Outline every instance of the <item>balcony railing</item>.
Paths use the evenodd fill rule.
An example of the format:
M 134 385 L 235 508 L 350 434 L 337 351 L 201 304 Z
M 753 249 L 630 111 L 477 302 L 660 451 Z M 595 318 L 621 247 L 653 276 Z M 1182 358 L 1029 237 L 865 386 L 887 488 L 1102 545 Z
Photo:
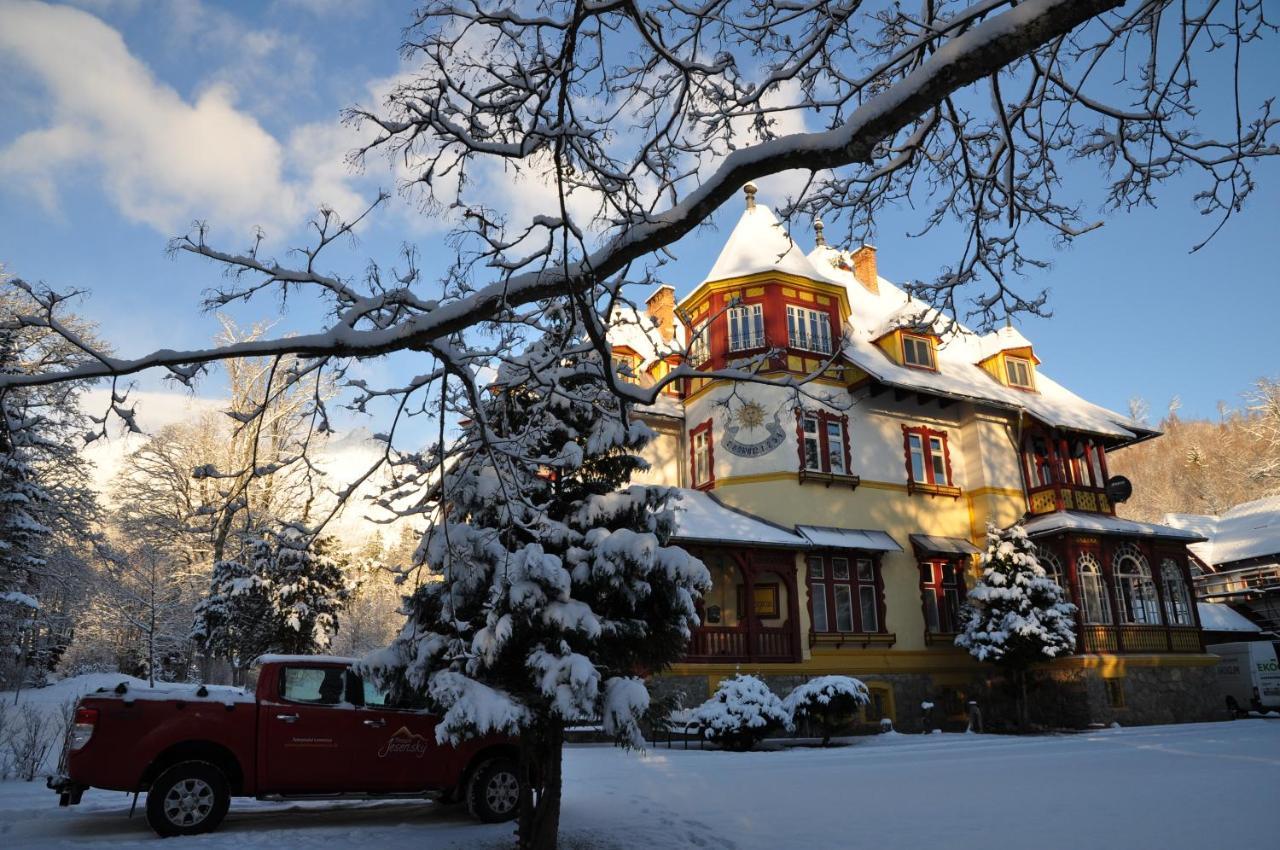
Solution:
M 1169 627 L 1163 626 L 1131 625 L 1116 626 L 1104 625 L 1084 625 L 1078 635 L 1077 652 L 1089 654 L 1146 653 L 1174 652 L 1183 653 L 1197 653 L 1203 650 L 1200 631 L 1194 627 L 1180 626 Z
M 786 627 L 760 627 L 751 632 L 745 625 L 733 626 L 705 626 L 695 630 L 685 660 L 693 662 L 787 661 L 796 660 L 797 641 L 794 628 Z
M 1031 489 L 1028 493 L 1030 511 L 1034 516 L 1059 510 L 1071 510 L 1104 513 L 1112 513 L 1112 507 L 1104 489 L 1081 485 L 1063 484 L 1054 484 Z

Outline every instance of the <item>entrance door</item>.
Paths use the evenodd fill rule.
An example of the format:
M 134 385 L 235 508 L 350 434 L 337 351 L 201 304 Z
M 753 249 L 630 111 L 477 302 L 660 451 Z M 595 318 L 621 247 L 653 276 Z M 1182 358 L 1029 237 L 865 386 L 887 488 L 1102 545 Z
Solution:
M 387 695 L 369 683 L 355 679 L 363 695 L 363 706 L 355 712 L 359 717 L 359 744 L 350 763 L 362 786 L 371 790 L 393 793 L 406 793 L 442 788 L 451 775 L 448 759 L 452 754 L 452 748 L 439 746 L 434 735 L 438 718 L 424 711 L 387 705 Z
M 341 666 L 282 666 L 277 699 L 260 704 L 259 741 L 260 793 L 318 793 L 367 790 L 352 786 L 344 766 L 360 743 L 360 714 L 350 703 L 344 702 L 345 668 Z

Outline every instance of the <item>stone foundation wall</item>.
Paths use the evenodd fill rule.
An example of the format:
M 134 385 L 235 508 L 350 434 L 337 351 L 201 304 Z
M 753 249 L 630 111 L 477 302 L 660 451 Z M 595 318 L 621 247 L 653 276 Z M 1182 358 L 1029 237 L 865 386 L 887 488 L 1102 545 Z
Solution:
M 1105 676 L 1099 668 L 1072 666 L 1039 669 L 1030 673 L 1028 687 L 1029 716 L 1034 725 L 1041 728 L 1080 729 L 1117 722 L 1124 726 L 1214 721 L 1229 719 L 1213 666 L 1174 665 L 1142 666 L 1132 663 L 1120 665 L 1119 676 Z M 896 729 L 903 732 L 923 732 L 928 727 L 959 731 L 964 728 L 967 701 L 976 700 L 981 708 L 987 732 L 1012 731 L 1016 728 L 1015 691 L 997 669 L 985 666 L 969 681 L 957 682 L 954 676 L 937 677 L 927 674 L 901 673 L 857 676 L 869 685 L 887 683 L 892 691 L 892 715 Z M 650 688 L 657 697 L 681 692 L 685 707 L 695 707 L 710 697 L 714 683 L 706 676 L 660 676 L 650 680 Z M 761 677 L 775 693 L 784 697 L 793 688 L 812 677 L 803 675 L 766 675 Z M 936 705 L 927 719 L 921 705 L 926 701 Z M 868 713 L 869 725 L 879 721 Z

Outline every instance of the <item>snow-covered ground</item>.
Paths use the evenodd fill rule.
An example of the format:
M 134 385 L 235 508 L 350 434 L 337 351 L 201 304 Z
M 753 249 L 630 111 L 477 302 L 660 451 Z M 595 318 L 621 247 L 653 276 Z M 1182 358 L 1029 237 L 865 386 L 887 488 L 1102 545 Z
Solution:
M 1276 847 L 1275 802 L 1280 780 L 1280 719 L 1108 730 L 1092 734 L 1026 738 L 954 735 L 871 737 L 842 748 L 742 754 L 655 749 L 642 756 L 605 746 L 571 746 L 566 754 L 563 830 L 566 848 L 884 848 L 1041 848 L 1158 848 L 1162 850 Z M 475 826 L 459 810 L 422 803 L 337 803 L 273 804 L 236 800 L 220 832 L 191 839 L 170 839 L 166 847 L 302 849 L 363 845 L 379 848 L 496 848 L 509 845 L 510 825 Z M 129 798 L 123 794 L 90 790 L 79 808 L 57 809 L 55 796 L 37 783 L 0 783 L 0 845 L 6 848 L 125 847 L 154 840 L 140 815 L 127 821 Z

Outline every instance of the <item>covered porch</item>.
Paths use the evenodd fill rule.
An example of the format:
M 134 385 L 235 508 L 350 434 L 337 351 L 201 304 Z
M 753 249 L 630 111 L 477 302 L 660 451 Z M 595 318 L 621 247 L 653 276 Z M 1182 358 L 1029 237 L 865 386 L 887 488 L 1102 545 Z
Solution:
M 791 530 L 727 506 L 708 493 L 683 489 L 677 502 L 677 523 L 672 540 L 703 560 L 711 575 L 712 587 L 699 604 L 700 627 L 693 633 L 684 662 L 708 663 L 791 662 L 803 659 L 797 567 L 797 553 L 809 548 L 809 542 Z

